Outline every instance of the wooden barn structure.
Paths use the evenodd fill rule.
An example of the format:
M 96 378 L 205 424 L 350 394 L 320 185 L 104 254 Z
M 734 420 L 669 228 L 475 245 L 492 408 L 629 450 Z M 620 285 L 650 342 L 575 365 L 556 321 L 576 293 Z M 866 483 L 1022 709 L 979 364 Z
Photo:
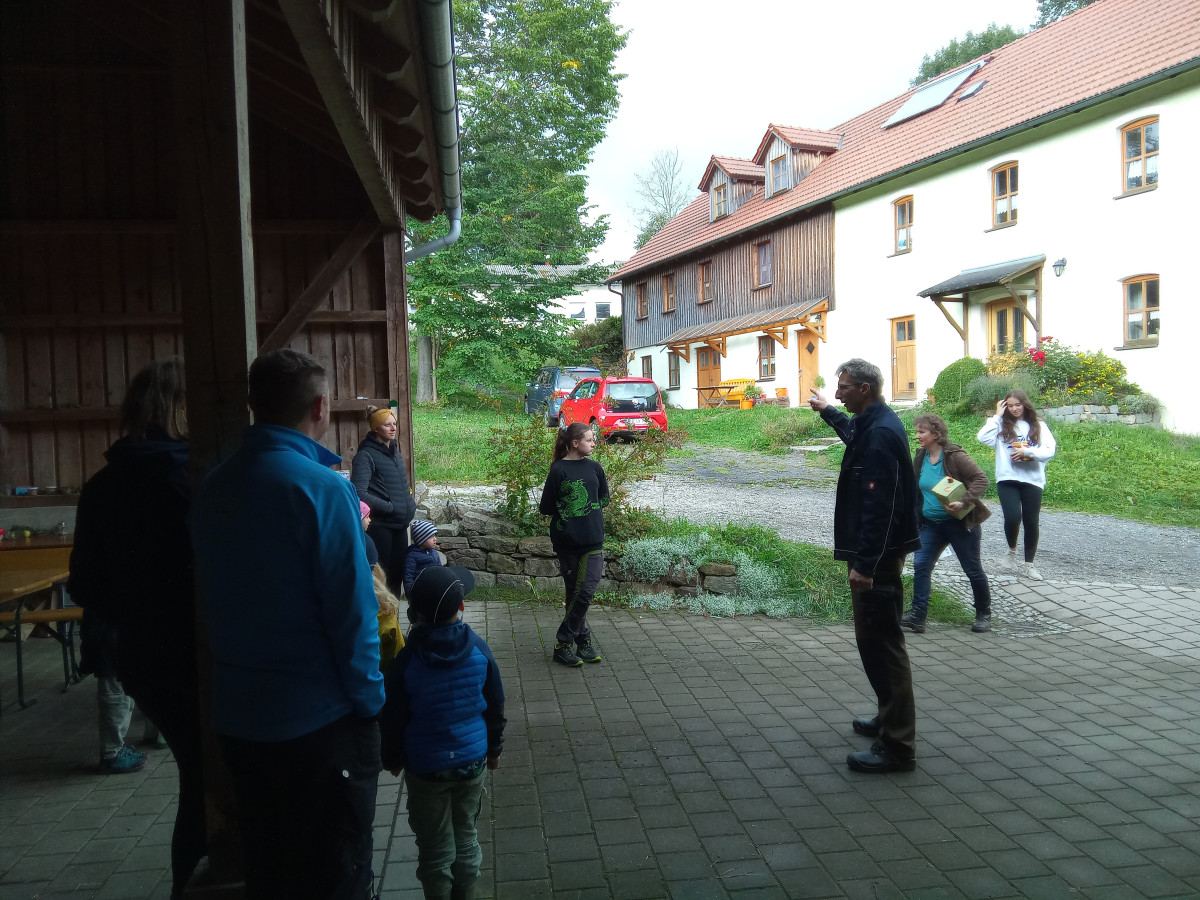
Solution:
M 62 505 L 103 463 L 103 453 L 116 438 L 118 408 L 129 380 L 147 361 L 178 354 L 186 360 L 193 463 L 199 476 L 235 447 L 248 417 L 245 401 L 247 365 L 261 349 L 291 346 L 311 353 L 330 370 L 334 421 L 324 441 L 348 461 L 366 430 L 362 407 L 398 402 L 400 440 L 413 475 L 403 230 L 406 215 L 427 221 L 443 210 L 452 218 L 452 236 L 409 251 L 410 259 L 454 240 L 459 205 L 458 128 L 449 0 L 47 0 L 0 4 L 0 42 L 3 131 L 0 195 L 0 485 L 42 487 L 38 497 L 3 497 L 4 506 Z

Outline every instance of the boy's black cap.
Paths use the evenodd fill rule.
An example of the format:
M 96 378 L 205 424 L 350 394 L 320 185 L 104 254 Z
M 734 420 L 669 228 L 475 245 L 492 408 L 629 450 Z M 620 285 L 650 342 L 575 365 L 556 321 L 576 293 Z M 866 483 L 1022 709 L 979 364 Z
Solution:
M 463 566 L 433 566 L 426 567 L 419 572 L 408 594 L 409 603 L 420 616 L 427 621 L 435 624 L 450 618 L 452 614 L 457 612 L 460 604 L 475 585 L 473 574 Z

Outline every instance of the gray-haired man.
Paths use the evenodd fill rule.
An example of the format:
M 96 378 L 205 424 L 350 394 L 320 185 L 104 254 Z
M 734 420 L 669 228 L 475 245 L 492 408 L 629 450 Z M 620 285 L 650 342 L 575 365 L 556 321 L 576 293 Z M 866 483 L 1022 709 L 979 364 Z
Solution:
M 856 641 L 865 671 L 878 699 L 877 716 L 853 720 L 855 732 L 878 739 L 869 750 L 848 754 L 847 763 L 852 770 L 873 773 L 912 770 L 915 766 L 915 715 L 911 671 L 900 621 L 904 605 L 901 572 L 906 554 L 919 548 L 918 496 L 907 434 L 898 417 L 880 398 L 882 376 L 878 367 L 856 357 L 839 366 L 836 394 L 853 418 L 836 409 L 815 391 L 808 401 L 846 444 L 838 483 L 835 510 L 835 558 L 847 561 L 852 598 Z

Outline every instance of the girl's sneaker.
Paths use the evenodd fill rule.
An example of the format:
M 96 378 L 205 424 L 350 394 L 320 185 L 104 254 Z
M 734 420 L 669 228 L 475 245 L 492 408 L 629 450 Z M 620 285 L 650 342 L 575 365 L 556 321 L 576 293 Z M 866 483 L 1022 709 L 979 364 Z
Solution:
M 137 751 L 128 746 L 124 746 L 114 756 L 101 759 L 99 769 L 102 774 L 119 774 L 136 772 L 145 767 L 147 760 L 147 753 Z
M 1035 564 L 1031 563 L 1023 563 L 1021 569 L 1021 577 L 1033 580 L 1041 581 L 1044 578 L 1034 565 Z
M 583 662 L 590 663 L 598 663 L 602 661 L 602 655 L 597 651 L 589 640 L 577 644 L 576 649 L 576 654 Z
M 577 667 L 582 666 L 583 660 L 577 655 L 573 646 L 569 643 L 560 643 L 555 646 L 553 654 L 554 660 L 564 665 L 572 667 Z

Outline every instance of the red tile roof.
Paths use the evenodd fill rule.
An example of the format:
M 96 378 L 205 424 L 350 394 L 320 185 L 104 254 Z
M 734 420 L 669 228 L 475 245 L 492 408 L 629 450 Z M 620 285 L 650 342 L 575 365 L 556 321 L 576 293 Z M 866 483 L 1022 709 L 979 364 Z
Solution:
M 1200 4 L 1193 0 L 1100 0 L 991 53 L 989 62 L 965 82 L 964 88 L 983 78 L 988 83 L 967 101 L 955 101 L 962 88 L 941 106 L 884 130 L 882 125 L 914 91 L 906 92 L 832 129 L 844 135 L 842 147 L 828 156 L 795 188 L 764 201 L 760 190 L 730 215 L 709 224 L 707 197 L 700 197 L 649 241 L 613 277 L 613 281 L 792 213 L 803 210 L 974 145 L 1035 125 L 1090 103 L 1101 102 L 1110 93 L 1153 77 L 1200 67 Z
M 842 133 L 770 124 L 752 158 L 756 162 L 760 162 L 774 135 L 777 135 L 794 147 L 830 151 L 837 150 L 841 143 Z
M 719 168 L 732 178 L 738 179 L 764 181 L 765 177 L 764 167 L 755 163 L 751 160 L 733 157 L 723 157 L 713 155 L 698 186 L 699 190 L 707 190 L 707 186 L 715 168 Z

